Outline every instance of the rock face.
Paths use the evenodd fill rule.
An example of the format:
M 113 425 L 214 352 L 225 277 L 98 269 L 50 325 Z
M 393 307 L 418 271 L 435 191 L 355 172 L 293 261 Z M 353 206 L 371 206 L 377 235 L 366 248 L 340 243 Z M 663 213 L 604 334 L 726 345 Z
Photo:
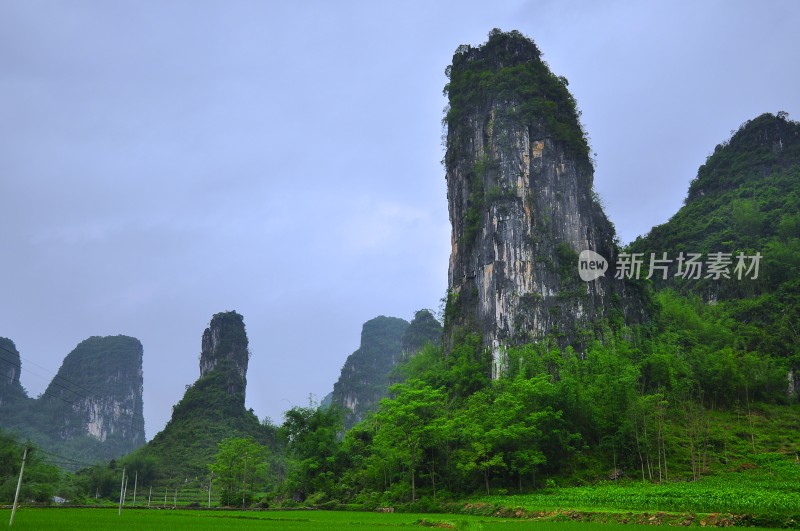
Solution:
M 0 338 L 0 427 L 13 432 L 20 438 L 30 439 L 44 449 L 86 461 L 95 461 L 117 457 L 145 444 L 143 409 L 143 374 L 142 369 L 143 347 L 136 338 L 121 336 L 92 337 L 81 342 L 64 360 L 58 372 L 42 395 L 35 400 L 28 397 L 19 380 L 21 358 L 12 341 Z
M 552 75 L 533 42 L 517 32 L 505 33 L 493 30 L 484 46 L 459 46 L 448 69 L 447 150 L 445 160 L 452 248 L 449 269 L 449 289 L 445 327 L 445 349 L 465 333 L 475 331 L 481 335 L 484 345 L 492 348 L 493 378 L 504 372 L 504 347 L 513 344 L 554 338 L 562 345 L 579 345 L 579 331 L 616 310 L 622 315 L 629 309 L 618 302 L 626 287 L 614 278 L 614 267 L 592 282 L 583 282 L 578 275 L 578 256 L 583 249 L 597 252 L 610 264 L 616 260 L 615 232 L 592 191 L 593 171 L 588 148 L 566 80 Z
M 331 402 L 343 408 L 345 412 L 345 429 L 348 429 L 364 418 L 366 414 L 375 408 L 379 400 L 387 394 L 389 372 L 402 357 L 402 341 L 405 333 L 409 326 L 408 322 L 400 318 L 380 316 L 364 323 L 362 329 L 360 347 L 348 357 L 341 371 L 340 377 L 334 385 Z
M 200 376 L 192 385 L 188 386 L 182 399 L 173 407 L 170 421 L 148 444 L 135 452 L 138 456 L 152 458 L 159 462 L 168 474 L 189 476 L 208 474 L 207 466 L 218 450 L 218 443 L 229 437 L 250 437 L 264 444 L 274 442 L 274 433 L 270 427 L 262 425 L 252 410 L 245 408 L 246 378 L 250 354 L 243 316 L 234 311 L 215 314 L 202 335 L 200 361 Z
M 12 340 L 5 338 L 0 338 L 0 387 L 12 386 L 16 386 L 20 385 L 19 381 L 21 364 L 20 356 Z
M 230 372 L 227 391 L 230 395 L 241 394 L 244 399 L 246 384 L 246 376 L 249 359 L 248 341 L 242 316 L 234 311 L 215 314 L 203 334 L 200 361 L 200 377 L 204 376 L 215 370 L 221 369 Z
M 403 357 L 407 358 L 412 356 L 418 352 L 428 343 L 438 345 L 441 343 L 442 331 L 442 326 L 429 310 L 424 309 L 416 312 L 414 317 L 403 335 L 401 342 L 401 346 Z
M 59 437 L 65 440 L 74 439 L 87 434 L 101 442 L 113 439 L 117 441 L 117 450 L 130 451 L 145 443 L 143 408 L 143 373 L 142 369 L 143 347 L 137 339 L 125 336 L 105 337 L 92 337 L 80 343 L 64 360 L 56 376 L 51 382 L 40 400 L 46 402 L 54 423 L 61 427 Z
M 20 356 L 13 341 L 6 338 L 0 338 L 0 407 L 9 401 L 24 393 L 19 380 L 20 376 L 21 364 Z

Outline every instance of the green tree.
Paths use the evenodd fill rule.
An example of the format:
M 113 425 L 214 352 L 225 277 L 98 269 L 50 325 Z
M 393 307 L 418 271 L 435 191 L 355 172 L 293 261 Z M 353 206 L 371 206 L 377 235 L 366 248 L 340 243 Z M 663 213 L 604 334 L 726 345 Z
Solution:
M 390 390 L 395 397 L 382 400 L 380 409 L 374 418 L 378 428 L 374 441 L 379 453 L 386 455 L 394 454 L 407 463 L 410 480 L 412 502 L 416 500 L 416 479 L 421 460 L 426 450 L 432 448 L 441 437 L 443 408 L 446 400 L 446 394 L 440 389 L 436 389 L 418 380 L 411 380 L 405 383 L 393 385 Z
M 293 497 L 303 500 L 313 493 L 319 493 L 328 495 L 334 491 L 335 479 L 338 472 L 341 443 L 338 438 L 343 426 L 343 415 L 340 409 L 333 407 L 326 408 L 294 407 L 284 414 L 285 420 L 279 431 L 289 459 L 287 477 L 284 487 Z
M 241 504 L 243 508 L 248 505 L 256 488 L 262 483 L 267 465 L 267 449 L 250 438 L 226 438 L 218 444 L 218 450 L 213 463 L 208 466 L 213 475 L 215 480 L 220 487 L 220 504 L 226 506 L 232 506 Z

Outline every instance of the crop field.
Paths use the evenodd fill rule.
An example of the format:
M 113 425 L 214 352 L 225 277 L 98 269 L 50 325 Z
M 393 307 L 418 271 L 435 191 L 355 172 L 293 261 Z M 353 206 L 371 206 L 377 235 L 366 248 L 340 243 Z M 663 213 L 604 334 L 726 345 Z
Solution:
M 672 481 L 655 484 L 631 480 L 578 487 L 550 487 L 531 494 L 517 495 L 478 496 L 440 504 L 439 509 L 446 512 L 434 514 L 360 511 L 330 511 L 311 509 L 248 510 L 196 509 L 178 501 L 176 510 L 171 504 L 179 499 L 195 503 L 205 495 L 202 491 L 184 489 L 181 496 L 166 500 L 164 507 L 153 502 L 152 509 L 145 508 L 147 498 L 140 497 L 138 507 L 123 507 L 121 516 L 116 505 L 90 508 L 64 507 L 37 508 L 23 506 L 17 512 L 13 529 L 74 531 L 101 530 L 140 530 L 163 529 L 178 531 L 191 529 L 360 530 L 406 528 L 567 531 L 611 531 L 640 529 L 642 525 L 726 526 L 731 525 L 768 528 L 800 528 L 800 464 L 774 455 L 756 457 L 751 466 L 693 482 Z M 0 526 L 5 527 L 10 517 L 10 509 L 1 509 Z
M 148 510 L 142 509 L 123 510 L 122 516 L 112 509 L 82 508 L 25 508 L 17 512 L 13 529 L 20 530 L 53 530 L 66 531 L 109 530 L 138 530 L 161 529 L 172 531 L 207 529 L 223 530 L 230 529 L 289 530 L 384 530 L 398 528 L 428 528 L 478 530 L 482 529 L 494 531 L 535 529 L 545 531 L 636 531 L 644 526 L 631 525 L 539 521 L 458 515 L 430 515 L 416 514 L 302 510 L 298 511 L 247 511 Z M 5 527 L 11 512 L 4 509 L 0 514 Z
M 516 507 L 529 511 L 552 511 L 565 510 L 599 512 L 606 511 L 645 513 L 662 512 L 698 514 L 723 513 L 752 516 L 751 521 L 770 522 L 770 526 L 798 525 L 800 521 L 800 464 L 785 461 L 764 455 L 757 469 L 727 473 L 693 482 L 682 481 L 657 484 L 632 481 L 619 484 L 608 483 L 589 486 L 546 489 L 538 493 L 522 495 L 483 496 L 473 501 L 512 508 Z
M 653 525 L 562 521 L 543 519 L 497 518 L 499 517 L 438 514 L 390 513 L 305 510 L 281 511 L 252 511 L 127 509 L 120 516 L 116 510 L 103 508 L 24 508 L 17 511 L 13 528 L 19 530 L 55 530 L 64 531 L 109 530 L 143 530 L 164 529 L 172 531 L 207 529 L 224 530 L 228 529 L 291 530 L 386 530 L 396 528 L 421 528 L 500 531 L 532 530 L 545 531 L 640 531 L 653 528 Z M 3 527 L 10 516 L 10 510 L 0 511 Z
M 693 483 L 608 485 L 556 489 L 548 493 L 523 495 L 489 496 L 481 497 L 478 501 L 510 507 L 519 507 L 528 510 L 552 510 L 565 509 L 589 511 L 608 510 L 647 512 L 679 512 L 708 513 L 719 512 L 723 513 L 757 515 L 765 514 L 788 515 L 800 513 L 800 485 L 795 483 L 782 485 L 773 483 L 772 489 L 751 489 L 744 485 L 726 483 L 718 485 L 715 481 Z

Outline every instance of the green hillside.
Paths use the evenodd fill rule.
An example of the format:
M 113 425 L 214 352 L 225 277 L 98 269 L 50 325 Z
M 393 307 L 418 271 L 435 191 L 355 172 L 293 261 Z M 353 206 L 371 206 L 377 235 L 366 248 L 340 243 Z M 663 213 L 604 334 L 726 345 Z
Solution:
M 717 146 L 691 183 L 684 206 L 666 223 L 656 227 L 629 245 L 629 253 L 643 253 L 646 260 L 652 252 L 659 258 L 664 253 L 675 260 L 681 253 L 699 253 L 706 262 L 710 253 L 726 253 L 730 256 L 729 278 L 708 278 L 705 270 L 699 279 L 677 277 L 677 264 L 673 264 L 666 281 L 657 274 L 653 280 L 655 287 L 670 287 L 681 293 L 698 295 L 707 301 L 721 301 L 743 349 L 782 359 L 789 359 L 793 368 L 800 366 L 800 213 L 800 124 L 787 119 L 785 113 L 762 115 L 743 124 L 729 140 Z M 758 270 L 743 271 L 741 277 L 735 270 L 740 253 L 746 257 L 760 255 Z M 747 259 L 745 263 L 749 269 L 753 260 Z
M 156 477 L 163 482 L 171 482 L 183 478 L 205 477 L 209 472 L 208 467 L 217 452 L 219 443 L 225 439 L 234 437 L 251 438 L 262 444 L 274 442 L 274 429 L 261 424 L 253 411 L 245 408 L 246 373 L 249 356 L 248 340 L 242 316 L 236 311 L 215 314 L 203 335 L 200 363 L 201 376 L 195 383 L 187 387 L 184 397 L 173 407 L 171 421 L 146 445 L 124 459 L 134 464 L 138 462 L 155 463 L 157 470 Z
M 20 440 L 30 440 L 44 449 L 64 455 L 83 463 L 102 461 L 120 457 L 144 444 L 144 424 L 142 394 L 143 377 L 142 372 L 143 347 L 137 338 L 120 335 L 103 337 L 93 336 L 78 344 L 65 358 L 58 372 L 41 396 L 35 399 L 29 398 L 19 383 L 20 358 L 12 341 L 0 338 L 0 369 L 10 364 L 17 367 L 16 380 L 0 386 L 0 427 L 14 434 Z

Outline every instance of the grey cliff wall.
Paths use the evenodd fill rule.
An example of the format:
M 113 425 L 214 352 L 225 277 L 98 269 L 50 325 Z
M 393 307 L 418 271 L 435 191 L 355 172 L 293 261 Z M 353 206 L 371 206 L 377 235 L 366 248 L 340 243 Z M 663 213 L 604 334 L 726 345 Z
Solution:
M 492 374 L 495 378 L 504 371 L 504 349 L 509 345 L 552 338 L 562 345 L 580 346 L 580 332 L 616 310 L 622 316 L 640 311 L 621 303 L 626 286 L 613 279 L 613 267 L 597 281 L 585 282 L 578 277 L 578 252 L 591 249 L 612 262 L 616 257 L 615 234 L 592 190 L 593 169 L 574 109 L 560 108 L 574 103 L 563 79 L 554 77 L 542 62 L 536 44 L 515 32 L 508 34 L 493 32 L 485 46 L 458 48 L 450 72 L 446 167 L 449 214 L 452 226 L 448 308 L 446 316 L 445 348 L 466 331 L 477 331 L 493 354 Z

